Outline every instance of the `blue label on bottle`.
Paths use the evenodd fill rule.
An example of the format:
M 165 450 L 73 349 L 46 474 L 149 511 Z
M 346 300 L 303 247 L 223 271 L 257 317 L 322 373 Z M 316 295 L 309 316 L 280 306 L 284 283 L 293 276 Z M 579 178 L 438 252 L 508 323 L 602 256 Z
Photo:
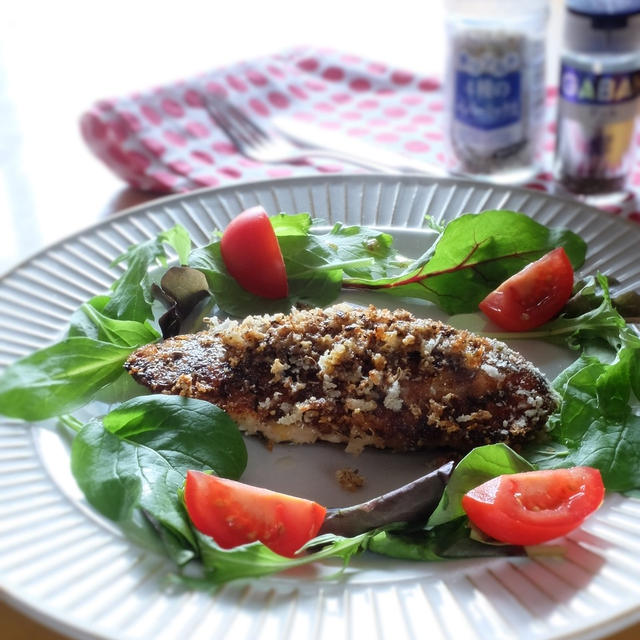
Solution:
M 463 70 L 457 70 L 455 77 L 455 115 L 456 119 L 470 126 L 485 130 L 492 130 L 519 122 L 522 116 L 521 89 L 521 75 L 519 71 L 512 71 L 499 76 L 487 73 L 473 74 Z
M 612 73 L 596 73 L 587 70 L 575 68 L 563 62 L 561 69 L 560 94 L 567 101 L 580 104 L 599 105 L 606 105 L 617 104 L 631 101 L 640 96 L 640 70 L 625 71 Z

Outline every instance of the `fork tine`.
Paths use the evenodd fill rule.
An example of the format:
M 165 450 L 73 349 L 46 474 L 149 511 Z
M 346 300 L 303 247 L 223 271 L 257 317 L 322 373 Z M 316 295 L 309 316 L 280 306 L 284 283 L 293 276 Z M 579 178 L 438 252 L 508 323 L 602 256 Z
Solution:
M 217 105 L 209 104 L 209 110 L 210 114 L 224 132 L 238 149 L 242 149 L 245 145 L 251 142 L 247 139 L 242 130 L 235 126 L 234 121 L 230 120 L 225 111 Z
M 208 102 L 209 111 L 214 119 L 227 134 L 239 149 L 247 145 L 254 145 L 266 141 L 268 137 L 265 131 L 256 124 L 242 112 L 243 111 L 231 103 L 221 99 L 213 99 Z
M 262 139 L 266 139 L 267 135 L 264 129 L 259 126 L 255 121 L 250 118 L 240 109 L 231 103 L 227 103 L 229 114 L 231 114 L 253 134 Z

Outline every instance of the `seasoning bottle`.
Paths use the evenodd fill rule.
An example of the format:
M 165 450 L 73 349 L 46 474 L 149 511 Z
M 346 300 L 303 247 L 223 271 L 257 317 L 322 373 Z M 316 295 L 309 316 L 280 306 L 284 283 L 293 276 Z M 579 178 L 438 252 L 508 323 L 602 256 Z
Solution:
M 615 196 L 623 192 L 633 160 L 640 97 L 640 0 L 567 0 L 564 30 L 564 49 L 561 59 L 555 164 L 554 169 L 558 182 L 571 192 L 588 196 Z
M 519 2 L 512 0 L 446 0 L 448 53 L 445 80 L 445 97 L 447 116 L 447 140 L 451 168 L 496 182 L 524 182 L 536 173 L 541 151 L 545 98 L 545 44 L 548 9 L 547 0 L 530 0 Z

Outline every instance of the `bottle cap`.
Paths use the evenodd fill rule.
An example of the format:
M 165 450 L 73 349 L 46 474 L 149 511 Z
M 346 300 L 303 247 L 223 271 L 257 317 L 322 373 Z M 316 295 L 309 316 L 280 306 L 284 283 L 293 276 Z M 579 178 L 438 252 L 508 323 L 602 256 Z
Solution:
M 640 0 L 567 0 L 567 8 L 571 11 L 594 17 L 615 16 L 628 16 L 640 12 Z
M 527 0 L 523 2 L 513 2 L 513 0 L 445 0 L 445 6 L 449 21 L 459 21 L 468 26 L 478 26 L 502 28 L 506 25 L 513 27 L 514 25 L 530 33 L 535 31 L 544 29 L 549 15 L 549 0 Z
M 565 22 L 565 43 L 568 48 L 577 51 L 587 53 L 625 53 L 637 51 L 640 47 L 640 0 L 567 0 L 567 10 Z

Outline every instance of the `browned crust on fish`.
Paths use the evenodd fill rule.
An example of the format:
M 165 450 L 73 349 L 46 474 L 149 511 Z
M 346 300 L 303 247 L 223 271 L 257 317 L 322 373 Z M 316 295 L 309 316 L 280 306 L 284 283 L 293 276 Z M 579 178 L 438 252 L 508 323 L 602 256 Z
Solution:
M 367 445 L 402 451 L 448 446 L 465 451 L 479 445 L 497 442 L 518 445 L 539 434 L 558 402 L 543 375 L 533 365 L 503 343 L 458 330 L 437 321 L 418 319 L 405 310 L 364 309 L 342 304 L 327 309 L 297 310 L 288 315 L 250 316 L 241 322 L 213 320 L 208 330 L 148 345 L 132 353 L 125 366 L 135 379 L 155 392 L 184 395 L 210 401 L 225 409 L 248 433 L 261 433 L 271 441 L 312 442 L 319 440 L 346 443 L 353 452 Z

